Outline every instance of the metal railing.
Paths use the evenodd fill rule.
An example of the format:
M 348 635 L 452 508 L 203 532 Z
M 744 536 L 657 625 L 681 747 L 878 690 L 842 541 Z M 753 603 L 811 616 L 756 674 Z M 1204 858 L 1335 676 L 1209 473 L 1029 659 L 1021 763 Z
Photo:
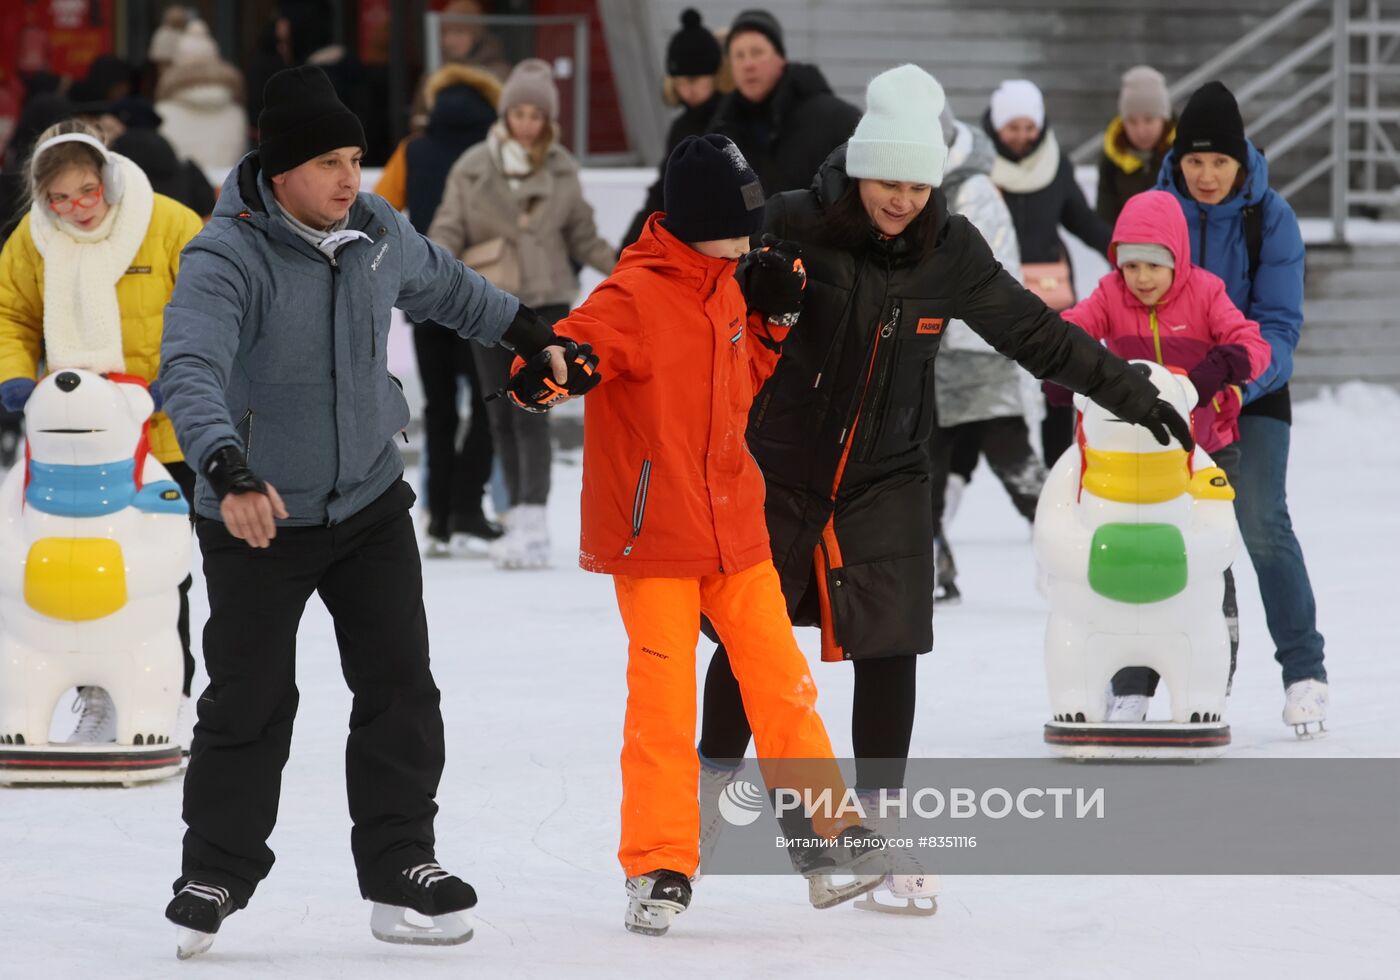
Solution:
M 1383 207 L 1400 204 L 1400 126 L 1393 139 L 1386 125 L 1400 123 L 1400 15 L 1400 0 L 1295 0 L 1168 88 L 1171 101 L 1179 106 L 1202 83 L 1231 73 L 1244 57 L 1276 41 L 1279 35 L 1307 17 L 1325 16 L 1326 25 L 1263 70 L 1232 88 L 1245 117 L 1248 136 L 1266 149 L 1271 166 L 1303 148 L 1321 149 L 1319 134 L 1327 134 L 1326 154 L 1303 168 L 1278 190 L 1287 199 L 1324 177 L 1329 176 L 1328 213 L 1335 244 L 1346 241 L 1346 220 L 1353 206 Z M 1071 158 L 1080 163 L 1092 161 L 1102 144 L 1102 132 L 1076 147 Z M 1279 83 L 1296 74 L 1314 75 L 1282 98 L 1273 99 Z
M 543 28 L 564 28 L 572 31 L 571 58 L 552 58 L 557 83 L 571 90 L 571 149 L 581 163 L 590 163 L 589 145 L 590 25 L 587 15 L 478 15 L 430 12 L 424 15 L 424 58 L 425 74 L 429 74 L 443 65 L 442 29 L 444 24 L 459 25 L 484 31 L 503 29 L 521 34 L 538 31 Z M 523 56 L 537 56 L 526 41 Z

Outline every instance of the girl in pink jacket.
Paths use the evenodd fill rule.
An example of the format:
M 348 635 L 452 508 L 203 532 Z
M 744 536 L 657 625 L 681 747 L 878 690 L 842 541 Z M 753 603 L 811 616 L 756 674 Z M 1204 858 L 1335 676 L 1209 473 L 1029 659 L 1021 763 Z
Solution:
M 1129 198 L 1115 226 L 1108 255 L 1116 270 L 1103 277 L 1091 296 L 1061 314 L 1125 359 L 1148 359 L 1186 371 L 1200 398 L 1191 420 L 1197 442 L 1212 456 L 1238 439 L 1238 418 L 1241 405 L 1240 386 L 1259 375 L 1270 364 L 1270 349 L 1255 321 L 1250 320 L 1229 300 L 1223 280 L 1202 268 L 1192 266 L 1187 224 L 1177 201 L 1165 191 L 1148 191 Z
M 1103 277 L 1090 297 L 1061 314 L 1125 359 L 1149 359 L 1185 371 L 1198 393 L 1198 404 L 1191 417 L 1195 440 L 1226 473 L 1232 484 L 1237 483 L 1238 451 L 1232 444 L 1237 440 L 1242 386 L 1268 368 L 1272 353 L 1256 322 L 1248 319 L 1229 299 L 1224 282 L 1209 271 L 1192 265 L 1186 220 L 1174 196 L 1163 191 L 1148 191 L 1131 197 L 1118 217 L 1107 256 L 1118 270 Z M 1135 723 L 1144 721 L 1159 677 L 1145 666 L 1121 669 L 1112 680 L 1106 721 Z M 1232 681 L 1239 640 L 1238 609 L 1233 573 L 1226 569 L 1223 606 L 1230 637 Z

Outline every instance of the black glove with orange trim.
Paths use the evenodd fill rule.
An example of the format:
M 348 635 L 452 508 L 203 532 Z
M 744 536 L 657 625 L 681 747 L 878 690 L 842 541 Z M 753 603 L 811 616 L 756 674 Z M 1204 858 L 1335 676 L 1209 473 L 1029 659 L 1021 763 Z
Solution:
M 548 350 L 542 350 L 529 359 L 511 378 L 504 392 L 517 407 L 533 413 L 542 413 L 566 399 L 583 395 L 598 385 L 602 379 L 598 370 L 599 360 L 588 343 L 579 344 L 566 336 L 555 337 L 552 345 L 564 347 L 564 357 L 568 370 L 567 380 L 562 384 L 556 380 Z
M 788 325 L 795 322 L 801 311 L 807 276 L 802 262 L 800 248 L 793 243 L 783 242 L 771 235 L 764 235 L 761 247 L 749 251 L 739 259 L 735 275 L 750 310 L 758 311 L 770 320 Z

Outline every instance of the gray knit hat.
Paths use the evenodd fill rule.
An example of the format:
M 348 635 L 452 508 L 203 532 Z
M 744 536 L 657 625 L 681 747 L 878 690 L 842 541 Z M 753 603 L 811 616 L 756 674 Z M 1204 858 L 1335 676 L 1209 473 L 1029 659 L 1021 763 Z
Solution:
M 519 105 L 531 105 L 541 108 L 551 121 L 557 121 L 559 109 L 559 96 L 550 65 L 540 58 L 528 58 L 517 64 L 511 72 L 502 89 L 498 107 L 498 114 L 503 117 L 512 108 Z
M 1123 75 L 1119 99 L 1119 116 L 1125 119 L 1137 115 L 1168 119 L 1172 117 L 1171 104 L 1165 77 L 1158 71 L 1148 66 L 1142 65 L 1130 69 Z

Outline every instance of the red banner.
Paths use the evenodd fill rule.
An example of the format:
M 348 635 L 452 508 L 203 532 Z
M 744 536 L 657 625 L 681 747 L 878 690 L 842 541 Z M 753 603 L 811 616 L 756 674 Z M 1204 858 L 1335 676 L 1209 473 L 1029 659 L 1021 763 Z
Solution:
M 0 5 L 0 66 L 14 65 L 21 74 L 43 71 L 78 78 L 85 74 L 88 66 L 97 56 L 112 51 L 114 40 L 112 0 L 8 0 Z

